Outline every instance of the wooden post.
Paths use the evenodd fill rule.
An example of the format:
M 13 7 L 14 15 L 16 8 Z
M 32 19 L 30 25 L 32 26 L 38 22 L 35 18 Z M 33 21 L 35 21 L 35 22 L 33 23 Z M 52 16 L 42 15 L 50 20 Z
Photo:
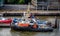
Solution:
M 55 17 L 55 28 L 56 28 L 60 27 L 59 26 L 58 27 L 59 23 L 56 15 Z

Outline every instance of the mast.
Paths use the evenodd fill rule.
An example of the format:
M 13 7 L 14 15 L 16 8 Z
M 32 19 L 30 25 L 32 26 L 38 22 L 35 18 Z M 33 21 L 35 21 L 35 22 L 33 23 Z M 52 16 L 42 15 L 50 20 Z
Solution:
M 21 18 L 27 19 L 28 19 L 28 18 L 30 15 L 30 2 L 27 7 L 27 11 L 23 13 L 23 17 Z
M 30 4 L 29 2 L 26 14 L 27 18 L 30 16 Z

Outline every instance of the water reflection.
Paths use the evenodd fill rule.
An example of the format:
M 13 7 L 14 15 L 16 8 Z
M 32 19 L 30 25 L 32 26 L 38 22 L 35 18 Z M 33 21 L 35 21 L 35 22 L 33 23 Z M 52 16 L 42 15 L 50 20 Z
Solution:
M 23 31 L 17 31 L 11 30 L 11 33 L 17 34 L 20 36 L 33 36 L 39 32 L 35 32 Z M 12 35 L 13 35 L 14 34 L 12 34 Z
M 16 31 L 12 30 L 9 28 L 0 28 L 0 36 L 59 36 L 60 35 L 60 31 L 57 29 L 56 29 L 52 32 L 31 32 L 25 31 L 27 32 L 23 31 Z
M 54 30 L 56 31 L 50 32 L 28 32 L 28 31 L 26 32 L 22 31 L 24 32 L 20 31 L 11 31 L 11 35 L 13 36 L 55 36 L 58 31 Z M 13 35 L 13 34 L 14 34 L 15 35 Z

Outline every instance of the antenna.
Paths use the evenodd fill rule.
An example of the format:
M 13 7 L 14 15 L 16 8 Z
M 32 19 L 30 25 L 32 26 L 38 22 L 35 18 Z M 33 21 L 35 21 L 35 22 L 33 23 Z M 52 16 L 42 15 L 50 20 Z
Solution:
M 24 12 L 23 14 L 24 18 L 26 16 L 26 12 Z

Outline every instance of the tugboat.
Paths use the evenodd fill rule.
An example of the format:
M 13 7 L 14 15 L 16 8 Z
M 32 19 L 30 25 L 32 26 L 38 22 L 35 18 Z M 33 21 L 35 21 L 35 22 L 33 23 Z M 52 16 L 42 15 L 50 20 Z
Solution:
M 14 19 L 11 25 L 11 29 L 23 31 L 53 31 L 53 28 L 49 25 L 47 24 L 49 24 L 48 21 L 40 20 L 39 19 L 37 20 L 31 13 L 31 16 L 27 18 L 26 16 L 25 18 L 25 12 L 24 15 L 21 19 Z
M 11 29 L 15 30 L 26 31 L 34 31 L 38 32 L 43 31 L 53 31 L 53 28 L 49 25 L 47 24 L 49 24 L 48 21 L 47 21 L 36 19 L 32 13 L 28 13 L 29 14 L 28 18 L 27 15 L 24 11 L 24 16 L 22 18 L 18 19 L 15 18 L 12 22 L 11 25 Z M 28 11 L 29 12 L 29 8 Z

